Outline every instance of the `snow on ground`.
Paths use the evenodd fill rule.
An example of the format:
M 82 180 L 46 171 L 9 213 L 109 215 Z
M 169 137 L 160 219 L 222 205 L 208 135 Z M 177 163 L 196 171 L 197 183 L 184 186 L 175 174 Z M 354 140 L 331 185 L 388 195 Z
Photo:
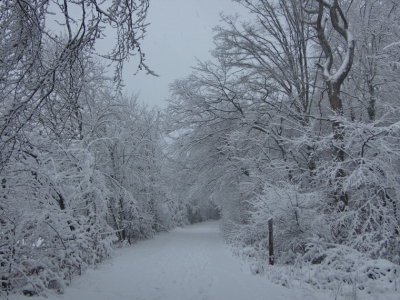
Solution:
M 265 277 L 250 274 L 249 267 L 238 258 L 232 255 L 228 247 L 224 244 L 220 235 L 218 222 L 205 222 L 158 235 L 154 239 L 140 242 L 132 247 L 117 250 L 114 258 L 102 264 L 94 270 L 90 270 L 81 277 L 75 279 L 70 286 L 65 289 L 64 295 L 51 295 L 47 298 L 36 297 L 32 299 L 63 300 L 152 300 L 158 299 L 163 300 L 255 300 L 259 299 L 268 300 L 332 299 L 332 295 L 325 294 L 307 290 L 291 290 L 267 281 Z M 12 300 L 29 299 L 22 296 L 15 296 Z

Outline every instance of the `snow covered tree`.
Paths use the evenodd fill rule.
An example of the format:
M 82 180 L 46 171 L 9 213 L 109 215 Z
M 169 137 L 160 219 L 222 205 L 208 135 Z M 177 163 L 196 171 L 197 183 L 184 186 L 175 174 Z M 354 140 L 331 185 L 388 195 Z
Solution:
M 223 216 L 227 216 L 225 226 L 230 238 L 260 246 L 263 236 L 259 229 L 266 230 L 265 221 L 272 216 L 277 219 L 279 237 L 277 245 L 281 253 L 294 253 L 287 262 L 300 255 L 307 257 L 309 247 L 317 237 L 328 245 L 346 245 L 373 258 L 385 258 L 398 263 L 399 220 L 398 215 L 398 171 L 396 167 L 398 159 L 398 105 L 394 100 L 398 91 L 398 48 L 399 4 L 371 1 L 325 1 L 274 1 L 244 0 L 239 2 L 249 10 L 251 18 L 243 22 L 232 17 L 224 17 L 222 25 L 216 29 L 216 45 L 213 62 L 200 63 L 191 76 L 175 83 L 169 109 L 173 120 L 176 139 L 175 145 L 181 152 L 181 158 L 194 173 L 187 185 L 208 201 L 219 195 L 219 207 Z
M 63 285 L 88 267 L 108 257 L 112 244 L 118 240 L 131 242 L 150 235 L 171 225 L 162 213 L 168 214 L 168 209 L 163 210 L 163 186 L 159 182 L 161 163 L 158 124 L 153 112 L 128 103 L 119 92 L 123 62 L 133 55 L 137 60 L 138 68 L 153 73 L 146 65 L 140 44 L 145 32 L 148 1 L 48 1 L 1 1 L 0 6 L 0 102 L 0 233 L 0 293 L 19 292 L 29 295 L 38 294 L 49 288 L 62 292 Z M 116 41 L 108 53 L 96 53 L 96 42 L 105 36 L 106 31 L 115 33 Z M 101 56 L 115 65 L 114 80 L 106 77 L 107 70 L 99 62 Z M 146 156 L 147 169 L 138 169 L 132 174 L 129 169 Z M 150 199 L 141 197 L 140 192 L 144 188 L 152 190 L 146 193 Z M 140 182 L 136 178 L 146 178 Z
M 149 1 L 118 1 L 107 4 L 102 1 L 24 1 L 5 1 L 0 4 L 1 21 L 0 48 L 1 63 L 0 76 L 1 98 L 2 104 L 0 130 L 2 138 L 0 147 L 1 151 L 1 163 L 5 164 L 16 149 L 29 147 L 28 142 L 22 133 L 35 125 L 43 107 L 53 100 L 52 95 L 58 83 L 66 80 L 70 80 L 70 89 L 67 95 L 70 99 L 57 99 L 67 101 L 66 105 L 70 110 L 74 109 L 74 99 L 80 91 L 79 82 L 84 81 L 81 65 L 86 63 L 87 56 L 94 56 L 96 41 L 104 36 L 106 29 L 113 29 L 116 33 L 117 41 L 108 54 L 101 55 L 116 63 L 116 79 L 120 80 L 123 63 L 128 57 L 138 54 L 139 60 L 139 67 L 150 71 L 145 63 L 143 54 L 140 47 L 146 25 L 145 20 Z M 57 22 L 60 26 L 50 27 Z

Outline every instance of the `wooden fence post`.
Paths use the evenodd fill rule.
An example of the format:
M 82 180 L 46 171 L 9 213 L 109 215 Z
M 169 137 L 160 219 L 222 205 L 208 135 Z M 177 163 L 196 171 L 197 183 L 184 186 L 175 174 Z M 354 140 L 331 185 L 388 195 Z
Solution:
M 273 218 L 270 218 L 268 221 L 268 231 L 269 249 L 269 265 L 274 265 L 274 256 L 273 239 Z

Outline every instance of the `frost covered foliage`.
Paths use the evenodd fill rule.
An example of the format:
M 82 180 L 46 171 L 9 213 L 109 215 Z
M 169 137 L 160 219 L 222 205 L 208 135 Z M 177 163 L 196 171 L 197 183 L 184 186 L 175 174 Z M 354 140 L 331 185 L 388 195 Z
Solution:
M 7 221 L 3 225 L 3 235 L 2 240 L 8 243 L 2 247 L 1 264 L 3 293 L 7 289 L 14 292 L 21 292 L 26 295 L 40 294 L 44 289 L 52 289 L 62 294 L 65 281 L 69 282 L 74 275 L 79 275 L 89 266 L 99 263 L 110 255 L 110 245 L 112 240 L 111 229 L 103 224 L 94 224 L 89 218 L 81 217 L 75 217 L 67 212 L 51 211 L 45 213 L 41 210 L 32 210 L 30 214 L 20 214 L 16 213 L 14 218 Z M 101 234 L 104 229 L 109 229 L 108 233 Z
M 309 239 L 315 236 L 320 237 L 326 237 L 330 232 L 330 228 L 323 216 L 314 216 L 323 194 L 317 192 L 309 193 L 301 193 L 291 185 L 280 184 L 280 185 L 269 186 L 264 189 L 263 195 L 256 198 L 251 202 L 251 213 L 249 223 L 262 230 L 259 234 L 264 238 L 264 248 L 266 245 L 266 220 L 273 218 L 274 222 L 275 232 L 274 246 L 282 261 L 286 263 L 294 263 L 295 253 L 305 253 Z
M 311 258 L 311 265 L 308 266 L 312 273 L 307 277 L 306 282 L 313 285 L 317 285 L 324 288 L 335 289 L 335 285 L 340 282 L 345 286 L 354 286 L 357 290 L 366 292 L 369 294 L 374 293 L 378 294 L 384 292 L 388 289 L 396 292 L 399 279 L 399 266 L 386 260 L 380 259 L 371 259 L 366 255 L 346 246 L 315 241 L 308 245 L 307 254 L 305 258 Z M 320 262 L 315 262 L 315 257 L 319 257 Z
M 250 12 L 245 21 L 240 18 L 226 16 L 216 31 L 214 57 L 212 61 L 199 63 L 188 78 L 176 81 L 172 88 L 169 110 L 174 149 L 180 153 L 180 163 L 193 172 L 186 173 L 184 182 L 198 199 L 215 203 L 221 212 L 224 232 L 227 239 L 261 263 L 266 256 L 267 219 L 274 218 L 275 254 L 277 263 L 299 266 L 300 262 L 320 265 L 322 273 L 329 274 L 328 269 L 339 276 L 321 280 L 321 286 L 328 285 L 329 280 L 348 282 L 345 266 L 355 253 L 354 267 L 362 256 L 366 264 L 390 265 L 390 274 L 400 262 L 399 170 L 399 104 L 397 100 L 400 92 L 399 72 L 400 50 L 399 46 L 400 8 L 397 2 L 317 0 L 299 1 L 237 0 Z M 359 272 L 368 278 L 367 271 L 355 268 L 348 268 L 348 273 Z M 320 252 L 311 251 L 316 240 L 322 246 Z M 386 280 L 390 287 L 391 274 L 378 280 Z
M 340 165 L 346 173 L 340 184 L 342 192 L 348 196 L 348 204 L 342 208 L 340 203 L 331 206 L 325 214 L 329 214 L 328 220 L 331 227 L 332 240 L 351 246 L 360 251 L 369 253 L 374 259 L 379 257 L 388 259 L 400 264 L 399 250 L 400 240 L 400 217 L 398 209 L 399 205 L 399 163 L 400 153 L 397 146 L 399 142 L 399 133 L 398 121 L 394 123 L 387 122 L 384 127 L 378 122 L 367 124 L 363 122 L 349 122 L 343 121 L 343 131 L 346 142 L 344 147 L 347 157 Z M 337 166 L 327 163 L 321 166 L 321 173 L 326 176 L 332 173 Z M 330 180 L 334 182 L 332 176 Z
M 372 259 L 366 255 L 356 251 L 352 248 L 335 244 L 329 244 L 322 241 L 315 240 L 314 243 L 309 245 L 309 256 L 300 258 L 291 264 L 281 264 L 271 267 L 268 263 L 268 253 L 266 249 L 259 249 L 253 246 L 243 247 L 234 246 L 233 251 L 249 263 L 252 273 L 257 274 L 261 273 L 272 281 L 289 288 L 314 289 L 316 288 L 322 290 L 333 299 L 398 299 L 398 288 L 400 281 L 399 273 L 400 269 L 398 265 L 383 259 Z M 314 259 L 319 256 L 319 260 Z
M 93 167 L 93 160 L 88 152 L 74 149 L 57 149 L 54 153 L 43 155 L 38 153 L 28 157 L 21 157 L 3 172 L 3 176 L 1 195 L 1 233 L 2 231 L 0 257 L 1 261 L 2 287 L 3 292 L 8 291 L 22 292 L 27 295 L 36 294 L 45 289 L 50 288 L 62 292 L 63 282 L 71 279 L 73 275 L 79 274 L 89 266 L 97 263 L 109 256 L 111 243 L 116 238 L 112 233 L 112 228 L 104 221 L 107 210 L 104 199 L 104 185 L 103 178 Z
M 256 257 L 261 261 L 268 260 L 267 254 L 268 252 L 268 234 L 267 221 L 272 217 L 274 221 L 274 247 L 280 263 L 294 264 L 300 253 L 304 255 L 307 251 L 308 243 L 312 237 L 318 236 L 322 238 L 329 234 L 329 226 L 322 217 L 315 217 L 316 206 L 318 206 L 322 195 L 318 193 L 301 193 L 291 185 L 279 184 L 272 186 L 266 186 L 263 194 L 249 201 L 248 205 L 249 215 L 245 224 L 231 221 L 230 218 L 224 221 L 222 228 L 224 235 L 229 242 L 239 249 L 243 249 L 243 255 L 251 257 Z
M 132 243 L 138 240 L 150 237 L 157 232 L 171 228 L 178 222 L 171 217 L 177 210 L 173 201 L 168 195 L 162 176 L 163 161 L 160 140 L 159 124 L 156 118 L 157 114 L 135 103 L 116 96 L 111 102 L 106 101 L 101 94 L 91 94 L 98 98 L 90 104 L 90 112 L 82 110 L 82 118 L 85 122 L 79 135 L 82 139 L 70 138 L 66 140 L 34 132 L 26 134 L 30 137 L 37 137 L 35 141 L 30 143 L 29 151 L 16 152 L 3 167 L 1 175 L 0 204 L 1 212 L 0 216 L 1 234 L 0 241 L 1 293 L 20 292 L 29 295 L 43 293 L 47 288 L 61 292 L 74 275 L 79 275 L 89 266 L 100 262 L 109 256 L 112 246 L 116 243 Z M 108 110 L 107 114 L 101 113 L 105 106 Z M 97 125 L 100 119 L 101 126 L 92 126 L 93 123 Z
M 350 240 L 349 246 L 341 244 L 336 240 L 333 230 L 331 216 L 322 212 L 316 215 L 322 194 L 314 193 L 301 193 L 292 187 L 281 184 L 277 186 L 267 186 L 263 195 L 256 198 L 251 202 L 251 215 L 246 225 L 225 221 L 222 227 L 225 238 L 233 247 L 235 253 L 249 262 L 253 273 L 263 273 L 275 282 L 290 287 L 302 287 L 307 286 L 311 288 L 326 289 L 337 296 L 355 296 L 371 299 L 383 293 L 397 293 L 400 280 L 400 268 L 398 264 L 378 257 L 386 257 L 383 252 L 380 256 L 374 252 L 368 252 L 368 245 L 373 245 L 379 249 L 381 245 L 371 240 L 358 251 L 357 236 Z M 269 218 L 274 218 L 274 247 L 278 266 L 272 268 L 268 263 L 268 230 L 266 222 Z M 352 216 L 356 215 L 353 211 Z

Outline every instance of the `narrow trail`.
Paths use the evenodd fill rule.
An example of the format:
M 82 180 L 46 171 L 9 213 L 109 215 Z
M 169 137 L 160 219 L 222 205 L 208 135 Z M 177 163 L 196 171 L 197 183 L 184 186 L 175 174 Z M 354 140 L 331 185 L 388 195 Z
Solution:
M 176 300 L 241 300 L 266 299 L 276 300 L 283 299 L 287 300 L 298 299 L 319 299 L 302 290 L 290 290 L 278 285 L 268 282 L 265 277 L 257 276 L 251 274 L 247 265 L 238 258 L 233 256 L 220 237 L 218 222 L 207 222 L 173 230 L 168 233 L 160 234 L 153 239 L 137 243 L 132 247 L 118 250 L 114 258 L 74 280 L 70 287 L 66 288 L 64 295 L 52 295 L 48 298 L 42 299 L 87 300 Z

